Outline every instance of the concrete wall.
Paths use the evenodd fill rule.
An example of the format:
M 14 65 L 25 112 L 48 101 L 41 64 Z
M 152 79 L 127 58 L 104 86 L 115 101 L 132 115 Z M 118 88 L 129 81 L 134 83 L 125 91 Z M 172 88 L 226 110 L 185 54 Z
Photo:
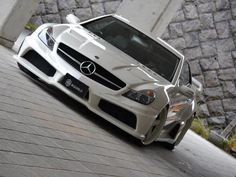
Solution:
M 209 117 L 205 123 L 216 126 L 223 127 L 236 117 L 236 46 L 236 0 L 185 0 L 185 1 L 172 20 L 162 37 L 165 40 L 175 47 L 186 56 L 186 59 L 190 61 L 192 70 L 194 76 L 204 84 L 204 91 L 202 99 L 204 103 L 201 107 L 200 111 L 200 115 L 204 117 Z M 65 14 L 73 12 L 83 20 L 91 18 L 100 15 L 115 12 L 121 1 L 119 0 L 45 0 L 40 2 L 39 8 L 35 15 L 32 17 L 31 22 L 38 24 L 49 22 L 65 22 L 64 18 Z
M 24 28 L 25 25 L 31 17 L 34 12 L 35 12 L 38 2 L 35 0 L 8 0 L 6 1 L 1 1 L 0 20 L 0 44 L 2 44 L 8 47 L 11 47 L 17 38 Z

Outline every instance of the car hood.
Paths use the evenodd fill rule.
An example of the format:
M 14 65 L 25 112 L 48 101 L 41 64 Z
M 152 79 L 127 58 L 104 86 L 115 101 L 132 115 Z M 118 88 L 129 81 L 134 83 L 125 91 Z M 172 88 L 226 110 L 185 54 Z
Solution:
M 112 45 L 84 28 L 79 26 L 80 27 L 72 27 L 61 34 L 58 39 L 58 42 L 61 42 L 69 46 L 75 50 L 79 52 L 104 68 L 126 83 L 130 87 L 135 87 L 146 84 L 155 86 L 156 85 L 168 85 L 171 83 L 166 80 L 134 59 Z

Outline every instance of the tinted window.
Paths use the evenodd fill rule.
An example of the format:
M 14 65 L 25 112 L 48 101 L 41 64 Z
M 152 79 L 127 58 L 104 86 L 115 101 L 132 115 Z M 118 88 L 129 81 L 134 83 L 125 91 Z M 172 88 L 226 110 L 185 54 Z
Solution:
M 139 62 L 152 70 L 171 82 L 174 76 L 175 72 L 180 60 L 177 56 L 159 44 L 155 41 L 139 31 L 117 19 L 113 17 L 106 17 L 104 18 L 83 24 L 83 26 L 92 32 L 105 40 L 122 51 L 135 59 Z

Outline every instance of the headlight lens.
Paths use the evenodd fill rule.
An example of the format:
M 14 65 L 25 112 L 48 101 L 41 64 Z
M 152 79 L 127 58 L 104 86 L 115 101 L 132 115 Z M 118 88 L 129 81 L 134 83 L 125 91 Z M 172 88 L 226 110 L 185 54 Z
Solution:
M 139 103 L 146 105 L 149 105 L 150 104 L 155 100 L 156 96 L 155 92 L 152 90 L 143 90 L 139 91 L 131 90 L 130 91 L 124 94 L 123 96 L 124 96 Z
M 51 50 L 53 50 L 53 48 L 55 44 L 55 39 L 53 37 L 53 28 L 51 27 L 47 27 L 49 28 L 46 28 L 43 30 L 42 31 L 39 35 L 39 39 Z

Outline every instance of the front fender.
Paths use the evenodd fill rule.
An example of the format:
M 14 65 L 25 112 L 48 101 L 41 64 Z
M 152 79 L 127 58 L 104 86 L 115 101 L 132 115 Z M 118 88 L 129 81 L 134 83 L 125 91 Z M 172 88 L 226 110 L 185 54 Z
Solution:
M 167 89 L 165 86 L 159 86 L 156 90 L 155 88 L 156 94 L 156 99 L 154 104 L 152 104 L 152 107 L 157 110 L 157 116 L 159 115 L 162 110 L 166 107 L 169 107 L 170 98 L 168 94 Z

